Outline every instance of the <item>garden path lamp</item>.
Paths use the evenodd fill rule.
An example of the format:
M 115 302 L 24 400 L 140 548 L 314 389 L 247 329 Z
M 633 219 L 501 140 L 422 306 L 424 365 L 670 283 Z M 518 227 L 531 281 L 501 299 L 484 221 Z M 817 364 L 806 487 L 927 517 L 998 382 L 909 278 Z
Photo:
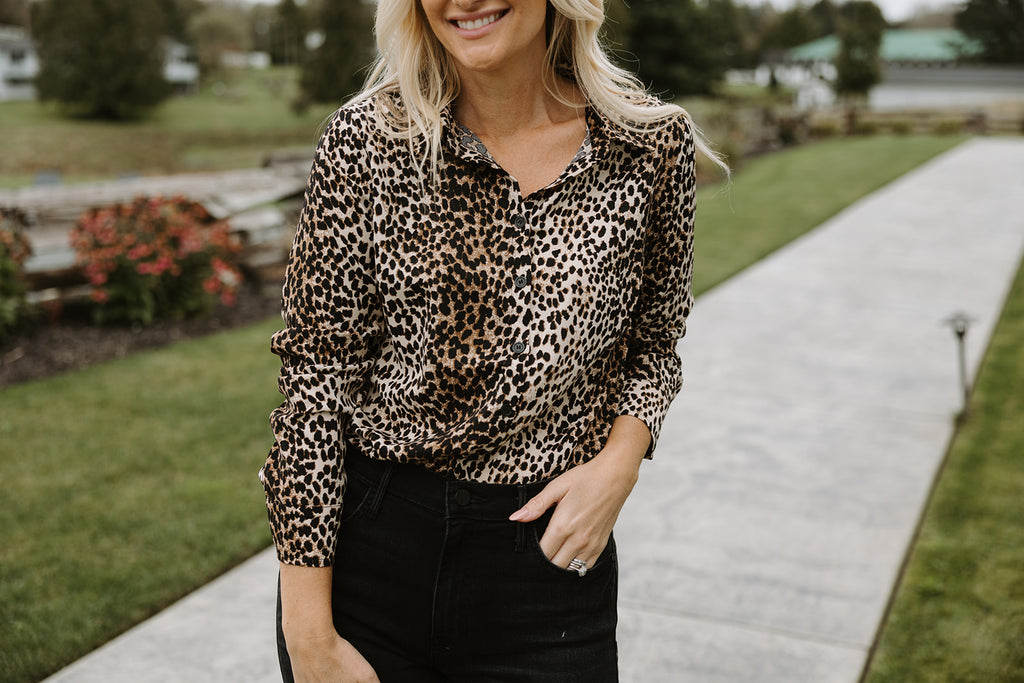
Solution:
M 963 397 L 963 404 L 961 412 L 961 417 L 966 417 L 968 412 L 970 388 L 967 377 L 965 351 L 965 337 L 970 324 L 973 320 L 964 313 L 957 311 L 943 322 L 953 330 L 957 339 L 958 349 L 958 355 L 959 375 Z

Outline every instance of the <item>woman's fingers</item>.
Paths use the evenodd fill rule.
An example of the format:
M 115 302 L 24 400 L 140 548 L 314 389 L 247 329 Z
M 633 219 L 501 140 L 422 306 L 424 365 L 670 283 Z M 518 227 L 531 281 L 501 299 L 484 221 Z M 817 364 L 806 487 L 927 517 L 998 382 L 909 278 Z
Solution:
M 585 562 L 588 567 L 592 567 L 606 545 L 614 524 L 615 516 L 609 516 L 605 507 L 592 507 L 584 501 L 583 506 L 578 506 L 578 501 L 566 496 L 556 509 L 540 541 L 541 549 L 554 565 L 567 568 L 575 558 Z
M 619 513 L 636 480 L 636 469 L 638 465 L 614 452 L 602 451 L 594 459 L 575 467 L 553 480 L 540 492 L 509 517 L 511 521 L 525 522 L 536 520 L 550 508 L 555 506 L 551 519 L 540 541 L 541 550 L 556 565 L 567 569 L 575 558 L 592 567 L 607 543 Z
M 554 479 L 543 489 L 509 517 L 510 521 L 527 522 L 535 520 L 542 516 L 547 509 L 556 504 L 562 499 L 569 488 L 567 477 L 571 471 Z

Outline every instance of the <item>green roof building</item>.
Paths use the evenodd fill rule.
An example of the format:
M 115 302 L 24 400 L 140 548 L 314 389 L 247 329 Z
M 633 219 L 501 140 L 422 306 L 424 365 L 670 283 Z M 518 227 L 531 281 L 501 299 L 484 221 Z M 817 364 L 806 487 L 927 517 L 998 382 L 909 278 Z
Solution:
M 868 107 L 877 110 L 919 110 L 976 111 L 996 107 L 1020 110 L 1024 107 L 1024 68 L 980 63 L 969 59 L 982 53 L 980 44 L 954 29 L 892 29 L 884 32 L 880 52 L 884 78 L 869 92 Z M 793 48 L 762 65 L 744 78 L 763 86 L 774 80 L 795 92 L 795 104 L 800 110 L 833 106 L 837 102 L 831 85 L 837 76 L 834 62 L 839 50 L 839 39 L 832 35 Z
M 884 32 L 880 52 L 881 60 L 885 63 L 953 63 L 964 57 L 970 57 L 980 53 L 980 45 L 955 29 L 891 29 Z M 836 35 L 830 35 L 794 48 L 787 52 L 785 62 L 804 62 L 833 61 L 838 54 L 839 41 Z

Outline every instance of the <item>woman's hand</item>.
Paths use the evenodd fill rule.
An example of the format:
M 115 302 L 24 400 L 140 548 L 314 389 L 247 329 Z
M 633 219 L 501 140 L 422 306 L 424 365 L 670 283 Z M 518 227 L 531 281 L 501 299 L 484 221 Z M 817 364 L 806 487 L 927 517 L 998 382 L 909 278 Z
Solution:
M 606 546 L 620 511 L 637 480 L 640 464 L 650 442 L 650 433 L 642 421 L 630 416 L 620 416 L 615 421 L 604 449 L 589 461 L 573 468 L 556 478 L 510 517 L 511 521 L 528 522 L 537 519 L 552 505 L 556 507 L 540 543 L 543 553 L 556 565 L 567 569 L 572 559 L 579 559 L 591 567 Z
M 380 683 L 376 673 L 364 657 L 346 640 L 342 638 L 335 632 L 322 637 L 300 639 L 296 638 L 294 642 L 286 637 L 288 650 L 293 676 L 296 683 Z
M 331 605 L 332 568 L 314 568 L 293 566 L 282 563 L 280 568 L 282 628 L 295 683 L 379 683 L 379 679 L 371 666 L 352 644 L 340 636 L 334 628 Z

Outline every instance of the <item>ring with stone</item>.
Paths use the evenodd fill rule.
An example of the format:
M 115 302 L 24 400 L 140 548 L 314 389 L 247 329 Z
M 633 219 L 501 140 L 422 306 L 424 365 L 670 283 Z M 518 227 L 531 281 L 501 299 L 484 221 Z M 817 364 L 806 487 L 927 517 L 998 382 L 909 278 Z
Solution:
M 578 576 L 582 577 L 586 575 L 587 571 L 587 563 L 579 558 L 575 558 L 569 563 L 568 569 L 577 572 Z

